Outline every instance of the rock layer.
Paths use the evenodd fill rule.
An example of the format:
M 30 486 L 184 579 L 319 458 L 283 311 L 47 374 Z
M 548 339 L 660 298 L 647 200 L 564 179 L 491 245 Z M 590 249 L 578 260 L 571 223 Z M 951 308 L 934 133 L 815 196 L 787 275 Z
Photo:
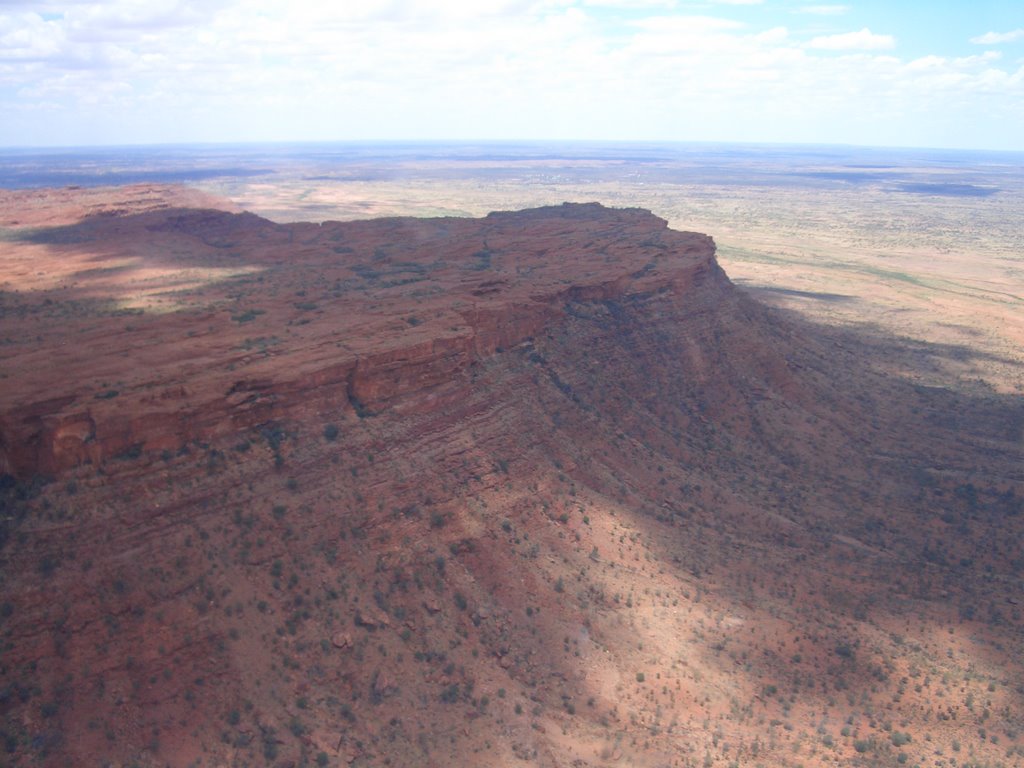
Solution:
M 0 402 L 0 470 L 20 477 L 55 474 L 83 463 L 97 464 L 126 451 L 176 450 L 188 442 L 243 431 L 268 421 L 351 407 L 373 412 L 421 397 L 497 351 L 521 344 L 563 316 L 566 302 L 616 300 L 668 291 L 684 302 L 691 286 L 708 278 L 725 288 L 709 237 L 667 230 L 666 222 L 640 210 L 608 210 L 595 203 L 498 214 L 477 221 L 456 219 L 277 225 L 247 214 L 169 210 L 88 219 L 62 229 L 24 237 L 30 243 L 52 243 L 65 284 L 49 293 L 47 318 L 30 315 L 36 339 L 6 358 L 8 382 Z M 82 341 L 60 317 L 61 291 L 78 291 L 83 282 L 107 291 L 106 317 L 99 311 Z M 247 271 L 172 295 L 170 288 L 193 272 L 219 268 L 233 260 L 246 264 Z M 178 254 L 155 278 L 135 278 L 152 268 L 151 257 L 135 255 L 140 242 L 153 254 Z M 102 346 L 127 344 L 119 365 Z M 118 266 L 73 269 L 99 260 Z M 137 282 L 148 282 L 143 296 L 134 291 Z M 122 331 L 125 316 L 133 319 L 130 333 Z M 53 377 L 52 361 L 58 361 L 61 377 Z
M 917 763 L 968 744 L 979 762 L 1015 759 L 1021 723 L 1020 658 L 999 653 L 1020 643 L 1021 402 L 916 387 L 870 370 L 880 340 L 802 324 L 750 301 L 717 267 L 709 237 L 672 231 L 648 212 L 573 205 L 466 220 L 393 220 L 281 227 L 244 213 L 152 207 L 158 189 L 106 192 L 118 201 L 146 197 L 148 208 L 45 228 L 4 230 L 2 444 L 6 475 L 0 483 L 0 734 L 10 765 L 495 766 L 528 760 L 542 766 L 787 765 L 796 754 L 806 766 Z

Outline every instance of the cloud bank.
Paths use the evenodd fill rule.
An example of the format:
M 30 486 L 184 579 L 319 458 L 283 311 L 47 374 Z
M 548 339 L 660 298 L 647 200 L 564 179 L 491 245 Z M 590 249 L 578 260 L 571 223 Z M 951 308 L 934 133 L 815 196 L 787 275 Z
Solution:
M 787 27 L 788 10 L 764 24 L 769 7 L 703 3 L 700 16 L 676 0 L 509 0 L 472 4 L 456 0 L 375 0 L 332 4 L 303 0 L 118 0 L 92 2 L 14 0 L 0 7 L 0 145 L 274 140 L 562 138 L 813 142 L 937 146 L 1020 146 L 1012 127 L 1024 124 L 1024 64 L 991 56 L 901 56 L 899 36 L 882 29 L 843 27 L 845 6 L 802 6 L 816 25 L 811 31 Z
M 979 36 L 971 38 L 969 41 L 975 44 L 988 45 L 1007 43 L 1024 40 L 1024 28 L 1002 33 L 993 32 L 991 31 Z
M 867 27 L 858 31 L 832 35 L 815 37 L 807 44 L 811 48 L 826 50 L 883 50 L 895 48 L 896 43 L 895 38 L 889 35 L 874 34 Z

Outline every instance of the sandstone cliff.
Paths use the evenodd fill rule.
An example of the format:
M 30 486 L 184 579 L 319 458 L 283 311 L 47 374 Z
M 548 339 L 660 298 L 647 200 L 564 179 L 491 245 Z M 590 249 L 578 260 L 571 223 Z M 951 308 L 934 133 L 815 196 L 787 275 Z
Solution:
M 497 351 L 523 343 L 563 317 L 567 301 L 613 301 L 668 291 L 683 300 L 692 285 L 707 280 L 724 286 L 709 237 L 669 231 L 664 222 L 643 211 L 611 211 L 596 205 L 566 207 L 492 215 L 483 220 L 409 220 L 323 225 L 275 225 L 247 214 L 161 210 L 117 218 L 94 217 L 59 230 L 25 235 L 29 243 L 56 243 L 67 291 L 106 290 L 107 312 L 97 312 L 86 330 L 69 326 L 75 312 L 57 297 L 31 317 L 31 352 L 14 361 L 18 368 L 0 400 L 0 470 L 17 476 L 50 475 L 84 463 L 98 464 L 126 451 L 176 450 L 189 442 L 240 432 L 274 419 L 306 417 L 357 408 L 373 412 L 422 399 Z M 96 243 L 115 267 L 76 269 L 97 260 Z M 201 275 L 183 292 L 172 288 L 193 273 Z M 106 353 L 115 335 L 120 361 Z M 241 261 L 245 270 L 224 269 Z M 161 273 L 150 278 L 156 260 Z
M 43 228 L 7 228 L 3 242 L 5 339 L 0 414 L 4 478 L 2 543 L 3 732 L 11 765 L 507 765 L 783 765 L 797 752 L 806 766 L 924 759 L 930 744 L 1005 760 L 1021 731 L 1020 661 L 997 652 L 1019 641 L 1019 402 L 920 389 L 870 372 L 867 341 L 772 314 L 734 288 L 716 263 L 710 237 L 673 231 L 649 212 L 574 205 L 464 219 L 275 225 L 248 213 L 151 205 Z M 123 198 L 160 196 L 147 187 Z

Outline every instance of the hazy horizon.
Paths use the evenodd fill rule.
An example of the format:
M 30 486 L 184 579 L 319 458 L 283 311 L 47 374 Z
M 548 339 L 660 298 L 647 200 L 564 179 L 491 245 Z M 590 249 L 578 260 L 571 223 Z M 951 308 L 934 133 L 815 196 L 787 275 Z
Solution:
M 362 146 L 400 147 L 405 146 L 465 147 L 510 146 L 601 146 L 606 147 L 625 146 L 776 149 L 835 149 L 877 151 L 936 152 L 956 152 L 982 154 L 1024 155 L 1024 147 L 1011 149 L 989 148 L 971 146 L 876 144 L 849 142 L 771 141 L 731 141 L 712 139 L 689 139 L 547 138 L 411 138 L 305 139 L 189 141 L 101 143 L 79 144 L 16 144 L 0 145 L 0 154 L 41 154 L 78 151 L 183 149 L 247 149 Z
M 825 188 L 880 183 L 895 191 L 936 190 L 939 182 L 949 193 L 985 196 L 1018 186 L 1012 178 L 1024 167 L 1024 153 L 1011 151 L 816 145 L 695 142 L 505 141 L 352 141 L 330 142 L 222 143 L 48 148 L 0 148 L 0 189 L 70 186 L 101 186 L 136 183 L 280 182 L 287 178 L 319 184 L 346 184 L 370 181 L 466 179 L 511 174 L 533 183 L 549 184 L 553 173 L 581 184 L 612 182 L 627 186 L 664 183 L 748 184 L 756 186 L 784 186 L 812 181 Z

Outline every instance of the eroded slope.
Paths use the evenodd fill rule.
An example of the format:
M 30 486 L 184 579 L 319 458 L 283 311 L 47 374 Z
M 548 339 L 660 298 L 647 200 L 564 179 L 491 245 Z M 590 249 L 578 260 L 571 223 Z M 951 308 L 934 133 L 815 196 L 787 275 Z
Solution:
M 141 764 L 326 765 L 868 765 L 956 758 L 1011 765 L 1021 756 L 1020 477 L 1021 405 L 1010 397 L 978 401 L 871 373 L 866 340 L 831 335 L 769 312 L 736 290 L 717 266 L 708 237 L 674 232 L 647 212 L 565 206 L 470 220 L 392 220 L 330 225 L 274 225 L 251 216 L 189 210 L 146 212 L 23 235 L 8 230 L 4 259 L 47 258 L 49 287 L 31 293 L 9 280 L 4 309 L 19 334 L 5 347 L 4 434 L 9 483 L 3 571 L 4 723 L 10 762 L 17 765 L 134 761 Z M 59 359 L 60 377 L 38 366 Z

